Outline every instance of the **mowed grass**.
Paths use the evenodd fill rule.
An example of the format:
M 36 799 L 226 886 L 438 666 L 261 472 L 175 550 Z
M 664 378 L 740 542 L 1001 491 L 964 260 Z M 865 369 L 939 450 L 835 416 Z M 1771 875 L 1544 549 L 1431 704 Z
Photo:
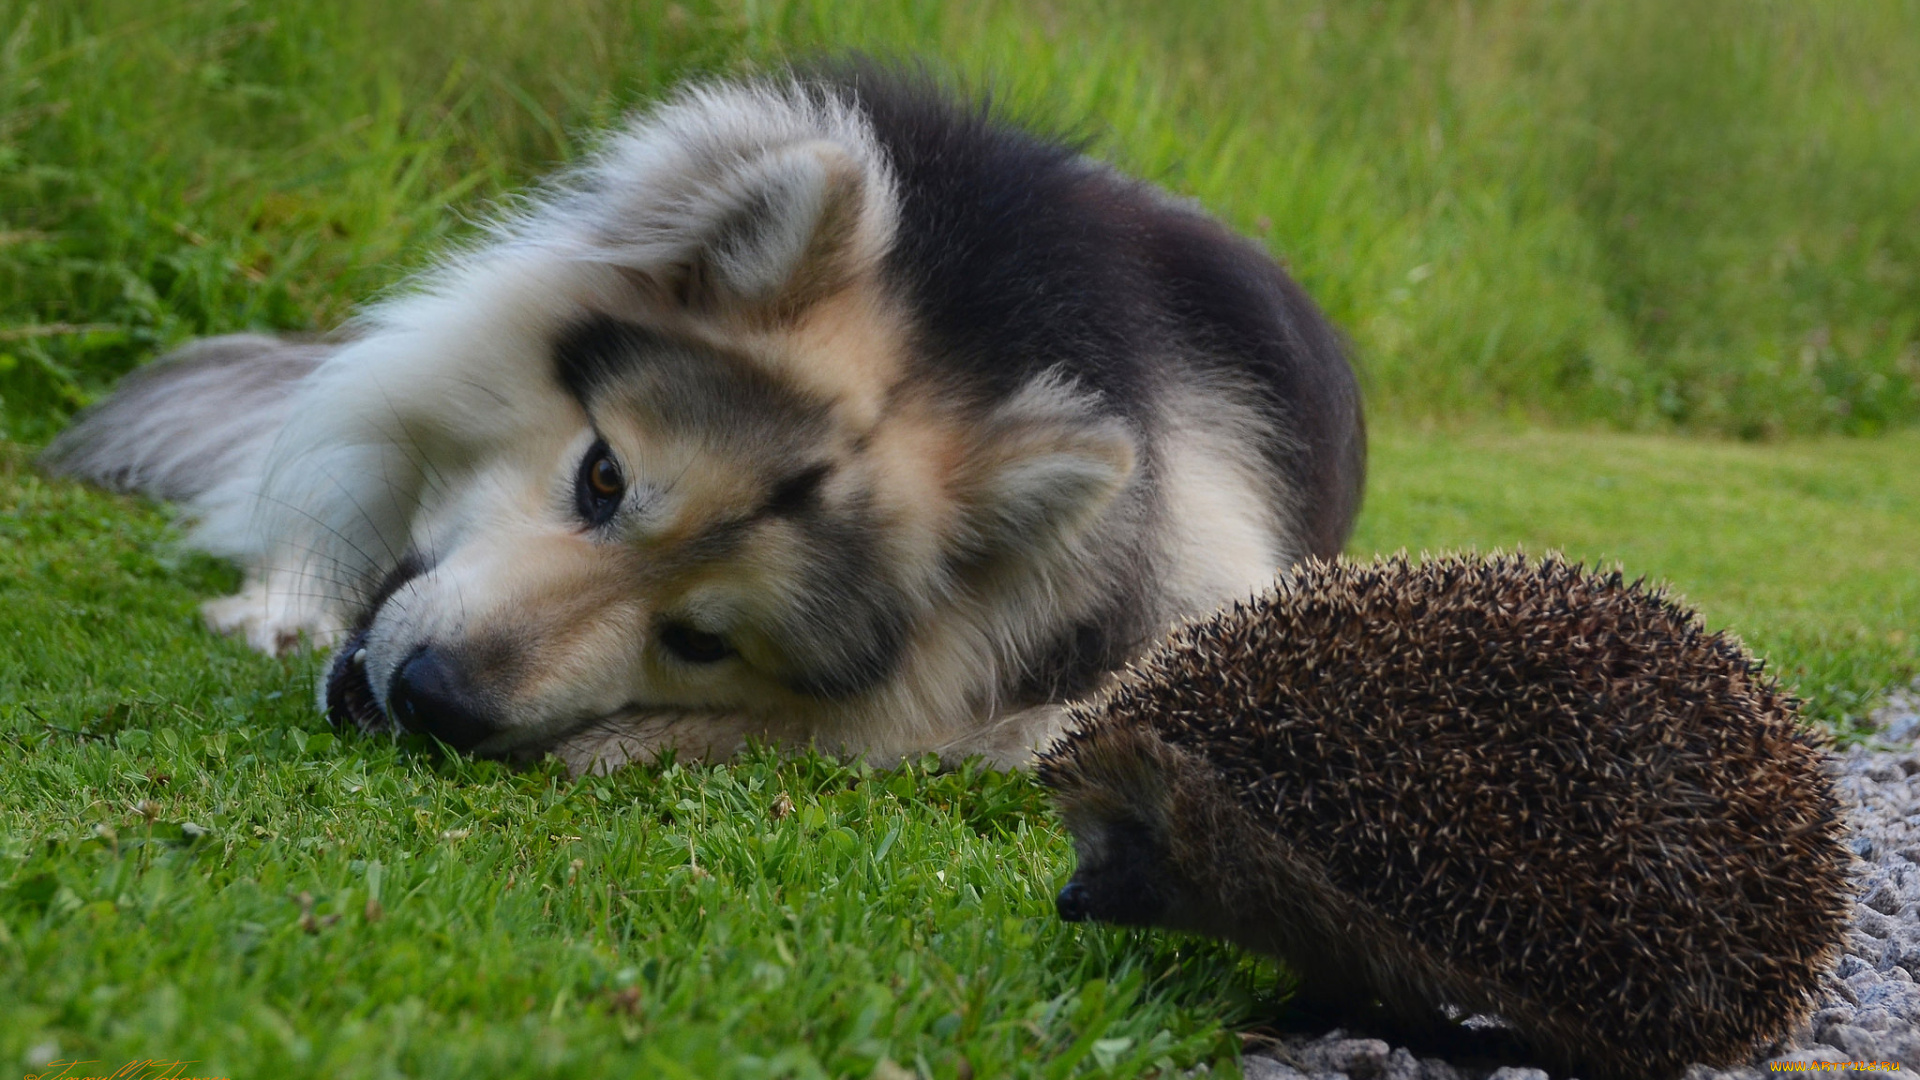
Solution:
M 1050 901 L 1072 857 L 1036 786 L 1023 775 L 872 769 L 761 756 L 729 766 L 637 769 L 575 782 L 552 766 L 520 771 L 330 730 L 312 705 L 313 659 L 269 660 L 197 628 L 194 603 L 235 583 L 230 569 L 177 551 L 158 509 L 34 475 L 15 445 L 0 462 L 0 807 L 0 1065 L 70 1059 L 190 1058 L 233 1077 L 810 1076 L 1136 1076 L 1234 1060 L 1233 1027 L 1273 1014 L 1285 989 L 1279 972 L 1223 948 L 1165 936 L 1058 923 Z M 1813 714 L 1845 728 L 1878 689 L 1919 669 L 1920 437 L 1753 446 L 1658 437 L 1482 430 L 1378 434 L 1372 491 L 1353 552 L 1491 547 L 1557 550 L 1661 578 L 1750 642 L 1811 699 Z
M 14 446 L 0 462 L 0 809 L 0 1070 L 76 1058 L 202 1060 L 193 1074 L 241 1077 L 808 1076 L 1129 1076 L 1233 1058 L 1227 1026 L 1273 995 L 1276 975 L 1217 946 L 1059 924 L 1050 903 L 1071 859 L 1035 785 L 1023 774 L 858 767 L 760 756 L 728 766 L 646 768 L 575 782 L 556 766 L 519 770 L 330 730 L 312 702 L 314 659 L 269 660 L 196 628 L 195 600 L 234 583 L 226 567 L 176 552 L 158 509 L 33 475 Z

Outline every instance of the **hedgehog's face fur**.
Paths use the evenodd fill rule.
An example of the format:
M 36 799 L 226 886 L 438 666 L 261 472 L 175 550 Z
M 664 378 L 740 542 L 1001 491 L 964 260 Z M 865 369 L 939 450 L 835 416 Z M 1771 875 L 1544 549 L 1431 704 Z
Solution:
M 1150 826 L 1137 820 L 1121 818 L 1083 827 L 1074 833 L 1077 862 L 1076 872 L 1055 898 L 1058 917 L 1069 922 L 1092 920 L 1131 926 L 1164 926 L 1170 914 L 1179 910 L 1182 892 L 1164 838 L 1156 836 Z
M 1187 820 L 1191 808 L 1181 805 L 1191 786 L 1183 782 L 1186 762 L 1144 729 L 1108 727 L 1089 732 L 1071 759 L 1050 754 L 1040 765 L 1045 782 L 1055 788 L 1057 803 L 1074 844 L 1078 866 L 1056 898 L 1056 910 L 1062 919 L 1202 931 L 1201 896 L 1183 866 L 1186 851 L 1174 831 L 1174 823 Z

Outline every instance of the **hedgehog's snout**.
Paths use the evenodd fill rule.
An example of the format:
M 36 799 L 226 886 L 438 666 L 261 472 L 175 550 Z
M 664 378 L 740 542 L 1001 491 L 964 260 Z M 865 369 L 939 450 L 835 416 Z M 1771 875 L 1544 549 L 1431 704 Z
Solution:
M 1056 898 L 1056 910 L 1060 919 L 1067 922 L 1085 922 L 1091 915 L 1091 896 L 1088 889 L 1078 881 L 1071 881 L 1061 889 Z
M 1168 871 L 1167 860 L 1147 826 L 1133 819 L 1080 826 L 1087 831 L 1076 839 L 1078 867 L 1056 897 L 1056 913 L 1065 922 L 1091 921 L 1141 927 L 1163 924 L 1178 890 Z

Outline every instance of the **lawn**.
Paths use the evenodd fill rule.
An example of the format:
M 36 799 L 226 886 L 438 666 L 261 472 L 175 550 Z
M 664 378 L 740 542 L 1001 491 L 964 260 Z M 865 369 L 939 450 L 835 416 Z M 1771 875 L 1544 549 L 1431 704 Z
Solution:
M 1050 901 L 1072 858 L 1036 787 L 1022 775 L 855 768 L 816 759 L 643 769 L 577 782 L 551 766 L 519 771 L 329 729 L 312 704 L 313 658 L 263 659 L 198 627 L 195 604 L 236 584 L 234 569 L 179 550 L 163 508 L 39 477 L 29 459 L 73 409 L 158 350 L 196 335 L 242 328 L 323 329 L 464 234 L 494 200 L 591 143 L 591 132 L 690 73 L 739 70 L 829 45 L 922 53 L 1001 90 L 1009 107 L 1087 130 L 1097 151 L 1198 199 L 1275 249 L 1351 333 L 1375 420 L 1371 488 L 1351 553 L 1502 547 L 1560 551 L 1666 581 L 1770 660 L 1821 723 L 1848 737 L 1881 693 L 1920 670 L 1920 128 L 1920 8 L 1890 1 L 1833 6 L 1481 3 L 1318 6 L 1253 0 L 1199 20 L 1127 0 L 976 4 L 433 2 L 0 0 L 0 1073 L 57 1059 L 199 1061 L 184 1074 L 242 1077 L 801 1076 L 1136 1076 L 1235 1061 L 1237 1028 L 1271 1013 L 1286 992 L 1282 974 L 1216 945 L 1056 922 Z
M 195 627 L 194 600 L 234 583 L 230 569 L 176 551 L 156 508 L 36 476 L 13 447 L 0 471 L 0 608 L 10 613 L 0 679 L 0 1059 L 196 1057 L 232 1077 L 671 1075 L 1127 1075 L 1234 1056 L 1233 1027 L 1278 1005 L 1279 975 L 1215 946 L 1055 921 L 1050 901 L 1072 858 L 1036 787 L 1022 775 L 853 769 L 815 759 L 631 771 L 575 783 L 554 767 L 521 772 L 329 730 L 311 703 L 313 660 L 270 661 Z M 1562 550 L 1664 579 L 1749 641 L 1810 695 L 1815 714 L 1844 724 L 1876 689 L 1919 669 L 1920 436 L 1755 445 L 1667 437 L 1478 429 L 1437 433 L 1390 429 L 1375 440 L 1374 483 L 1353 552 L 1504 546 Z

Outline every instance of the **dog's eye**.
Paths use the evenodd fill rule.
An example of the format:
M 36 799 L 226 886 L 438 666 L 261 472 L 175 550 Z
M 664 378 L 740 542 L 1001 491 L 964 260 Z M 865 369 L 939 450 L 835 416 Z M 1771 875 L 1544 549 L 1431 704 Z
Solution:
M 623 483 L 617 467 L 609 458 L 601 457 L 595 461 L 588 471 L 588 483 L 595 495 L 602 498 L 618 498 L 623 490 Z
M 576 496 L 578 512 L 591 526 L 605 523 L 618 508 L 626 490 L 625 480 L 606 443 L 601 440 L 595 442 L 583 459 L 576 482 Z
M 716 663 L 733 655 L 734 651 L 724 637 L 696 629 L 682 622 L 668 622 L 659 627 L 659 640 L 663 648 L 686 663 L 703 665 Z

